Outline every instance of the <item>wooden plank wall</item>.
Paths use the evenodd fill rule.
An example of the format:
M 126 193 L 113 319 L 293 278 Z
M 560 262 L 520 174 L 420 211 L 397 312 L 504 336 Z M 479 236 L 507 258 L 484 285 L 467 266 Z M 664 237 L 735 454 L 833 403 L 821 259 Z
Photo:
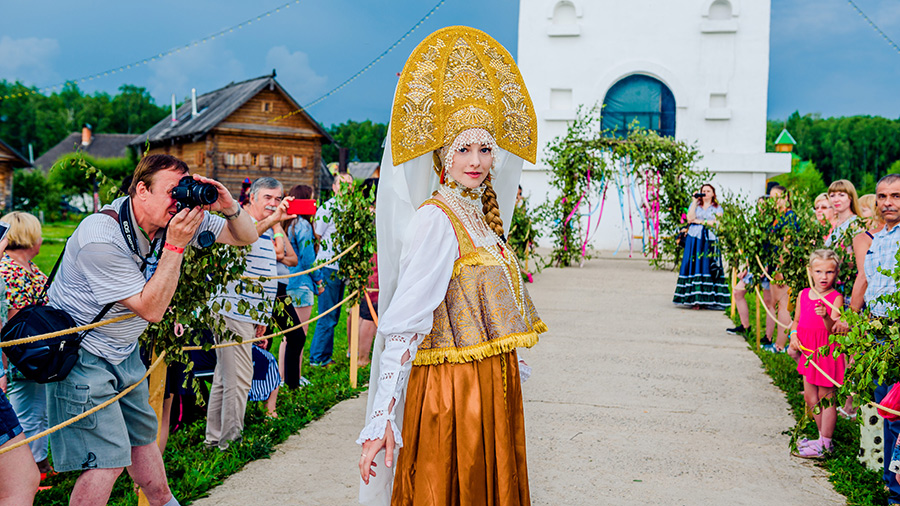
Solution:
M 5 210 L 13 204 L 10 199 L 12 188 L 13 169 L 12 165 L 4 163 L 0 163 L 0 210 Z
M 316 172 L 313 168 L 318 167 L 321 148 L 317 141 L 288 139 L 272 137 L 249 137 L 232 134 L 216 134 L 212 142 L 216 147 L 216 159 L 206 161 L 210 164 L 215 163 L 214 177 L 220 181 L 236 195 L 239 193 L 241 184 L 246 177 L 252 181 L 260 177 L 267 176 L 277 178 L 284 186 L 286 191 L 298 184 L 303 184 L 316 187 Z M 225 165 L 226 153 L 257 155 L 258 165 L 243 164 L 239 165 Z M 275 167 L 273 162 L 274 154 L 288 157 L 290 165 L 286 167 Z M 304 168 L 294 169 L 291 164 L 293 156 L 302 156 L 307 164 Z M 262 159 L 268 156 L 268 160 Z

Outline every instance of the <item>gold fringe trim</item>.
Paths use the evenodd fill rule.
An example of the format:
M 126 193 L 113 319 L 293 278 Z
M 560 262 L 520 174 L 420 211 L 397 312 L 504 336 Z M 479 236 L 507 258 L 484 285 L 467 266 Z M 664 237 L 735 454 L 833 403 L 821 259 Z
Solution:
M 478 250 L 463 256 L 455 261 L 451 279 L 459 276 L 463 267 L 466 266 L 474 266 L 482 264 L 482 256 Z
M 412 365 L 438 365 L 444 363 L 465 363 L 475 360 L 479 361 L 489 357 L 509 352 L 520 347 L 533 347 L 538 341 L 538 334 L 548 331 L 546 324 L 539 320 L 535 323 L 531 332 L 517 333 L 510 334 L 503 337 L 479 344 L 461 348 L 454 347 L 427 349 L 418 351 Z

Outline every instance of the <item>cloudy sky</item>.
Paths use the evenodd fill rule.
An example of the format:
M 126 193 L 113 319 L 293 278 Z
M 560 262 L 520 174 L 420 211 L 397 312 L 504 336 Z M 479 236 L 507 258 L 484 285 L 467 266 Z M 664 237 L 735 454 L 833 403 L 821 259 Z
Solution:
M 258 20 L 256 16 L 289 0 L 157 0 L 148 3 L 113 0 L 30 0 L 19 2 L 5 1 L 0 22 L 0 77 L 43 87 L 140 62 L 251 19 L 250 24 L 163 58 L 81 84 L 83 90 L 114 92 L 124 82 L 146 87 L 159 103 L 167 104 L 173 92 L 181 99 L 189 95 L 192 86 L 202 93 L 235 81 L 266 74 L 276 67 L 279 80 L 302 105 L 311 102 L 363 68 L 425 15 L 439 0 L 302 0 Z M 877 34 L 846 0 L 772 0 L 771 48 L 768 117 L 781 120 L 794 111 L 834 116 L 865 114 L 900 118 L 900 52 Z M 447 0 L 416 32 L 359 78 L 309 110 L 325 126 L 349 119 L 387 121 L 395 79 L 411 49 L 427 34 L 444 25 L 467 24 L 487 31 L 516 55 L 518 0 Z M 853 0 L 883 30 L 900 44 L 900 0 Z

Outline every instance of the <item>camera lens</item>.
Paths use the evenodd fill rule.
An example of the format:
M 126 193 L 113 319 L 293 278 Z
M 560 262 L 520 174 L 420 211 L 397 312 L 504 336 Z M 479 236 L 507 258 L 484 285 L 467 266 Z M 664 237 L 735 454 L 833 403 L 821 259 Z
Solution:
M 201 205 L 209 205 L 215 203 L 218 197 L 218 191 L 214 185 L 207 183 L 203 183 L 197 182 L 195 187 L 196 199 Z
M 209 205 L 215 203 L 218 198 L 218 191 L 216 187 L 209 183 L 202 183 L 195 180 L 190 176 L 186 176 L 181 179 L 176 187 L 171 192 L 172 196 L 177 202 L 177 209 L 180 210 L 186 207 L 191 208 L 198 206 Z

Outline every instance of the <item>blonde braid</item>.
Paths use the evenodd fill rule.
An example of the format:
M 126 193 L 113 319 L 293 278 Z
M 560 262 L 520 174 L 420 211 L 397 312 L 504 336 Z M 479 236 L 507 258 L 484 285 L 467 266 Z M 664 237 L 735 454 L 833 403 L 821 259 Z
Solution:
M 482 195 L 483 210 L 485 222 L 491 227 L 498 237 L 504 238 L 504 230 L 501 216 L 496 194 L 491 183 L 491 175 L 484 180 L 485 190 Z

